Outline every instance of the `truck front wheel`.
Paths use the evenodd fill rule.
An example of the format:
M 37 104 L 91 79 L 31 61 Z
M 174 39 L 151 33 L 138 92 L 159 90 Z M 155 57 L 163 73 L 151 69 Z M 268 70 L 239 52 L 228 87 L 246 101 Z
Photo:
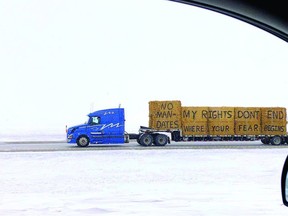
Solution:
M 152 135 L 148 134 L 143 134 L 140 138 L 139 140 L 140 144 L 140 145 L 145 146 L 151 146 L 153 142 L 153 138 Z
M 156 146 L 165 146 L 168 142 L 168 137 L 166 135 L 162 134 L 158 134 L 155 138 L 155 141 L 154 142 Z
M 85 136 L 80 136 L 77 140 L 77 145 L 80 147 L 87 147 L 89 144 L 89 139 Z

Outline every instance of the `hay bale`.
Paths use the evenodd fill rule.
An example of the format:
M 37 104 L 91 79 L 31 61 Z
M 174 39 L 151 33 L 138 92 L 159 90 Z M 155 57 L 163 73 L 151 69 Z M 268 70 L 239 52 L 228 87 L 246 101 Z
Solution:
M 181 102 L 179 101 L 150 101 L 149 104 L 149 127 L 159 130 L 165 130 L 180 129 L 181 127 Z
M 256 120 L 260 122 L 261 118 L 261 108 L 257 107 L 235 107 L 235 121 L 256 121 Z
M 260 135 L 261 133 L 261 123 L 260 119 L 258 120 L 239 120 L 235 121 L 235 135 Z
M 206 113 L 208 112 L 208 107 L 182 107 L 182 123 L 189 123 L 197 121 L 198 122 L 206 122 L 208 120 L 207 117 Z
M 278 122 L 276 123 L 282 122 L 286 122 L 286 108 L 278 107 L 264 107 L 262 108 L 261 109 L 261 119 L 263 123 L 267 123 Z
M 262 125 L 261 130 L 263 135 L 286 135 L 286 122 L 277 122 L 269 123 L 265 122 L 267 123 L 262 123 Z
M 265 107 L 261 108 L 261 120 L 262 128 L 261 126 L 262 132 L 262 134 L 267 135 L 285 135 L 286 133 L 286 108 L 280 107 Z
M 222 136 L 229 135 L 234 135 L 235 133 L 234 121 L 229 121 L 216 120 L 212 121 L 208 121 L 209 136 L 210 135 Z
M 182 122 L 182 130 L 183 136 L 187 136 L 191 135 L 195 136 L 200 135 L 207 135 L 208 133 L 208 121 L 195 121 L 193 122 Z

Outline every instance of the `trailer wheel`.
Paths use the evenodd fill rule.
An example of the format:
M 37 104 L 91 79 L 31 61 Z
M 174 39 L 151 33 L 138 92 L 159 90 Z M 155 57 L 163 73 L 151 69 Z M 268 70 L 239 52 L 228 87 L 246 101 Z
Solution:
M 157 134 L 159 135 L 156 135 L 154 142 L 155 145 L 158 146 L 165 146 L 168 142 L 168 137 L 166 135 L 162 134 Z
M 268 137 L 263 137 L 265 138 L 261 138 L 261 142 L 264 144 L 269 144 L 270 142 L 270 138 Z
M 143 134 L 139 139 L 140 145 L 145 146 L 151 146 L 153 142 L 153 138 L 152 135 L 148 134 Z
M 276 136 L 272 137 L 270 141 L 272 145 L 280 145 L 282 142 L 282 138 L 279 136 Z
M 80 136 L 77 140 L 77 145 L 80 147 L 87 147 L 89 145 L 89 141 L 88 137 L 84 136 Z

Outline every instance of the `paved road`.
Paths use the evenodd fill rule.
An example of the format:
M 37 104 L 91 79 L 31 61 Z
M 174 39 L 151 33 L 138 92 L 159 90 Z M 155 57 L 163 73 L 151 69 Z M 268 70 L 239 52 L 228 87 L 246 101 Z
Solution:
M 234 142 L 193 142 L 174 142 L 163 147 L 154 146 L 146 147 L 141 146 L 136 142 L 132 142 L 127 144 L 121 145 L 91 145 L 85 148 L 81 148 L 76 145 L 68 144 L 64 142 L 35 142 L 4 142 L 0 143 L 0 152 L 33 152 L 56 151 L 85 151 L 108 150 L 133 150 L 166 149 L 257 149 L 261 148 L 265 149 L 270 148 L 288 148 L 288 145 L 273 146 L 271 145 L 264 145 L 258 141 L 240 142 L 242 141 Z

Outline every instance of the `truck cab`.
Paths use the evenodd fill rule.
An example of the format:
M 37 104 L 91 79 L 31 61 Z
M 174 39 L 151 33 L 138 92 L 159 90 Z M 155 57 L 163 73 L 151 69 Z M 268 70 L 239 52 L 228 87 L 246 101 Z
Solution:
M 76 144 L 81 147 L 85 147 L 91 144 L 123 144 L 125 141 L 125 123 L 124 108 L 111 108 L 113 109 L 108 109 L 96 111 L 92 113 L 88 114 L 88 122 L 84 124 L 75 126 L 68 128 L 67 133 L 67 142 L 72 144 Z

